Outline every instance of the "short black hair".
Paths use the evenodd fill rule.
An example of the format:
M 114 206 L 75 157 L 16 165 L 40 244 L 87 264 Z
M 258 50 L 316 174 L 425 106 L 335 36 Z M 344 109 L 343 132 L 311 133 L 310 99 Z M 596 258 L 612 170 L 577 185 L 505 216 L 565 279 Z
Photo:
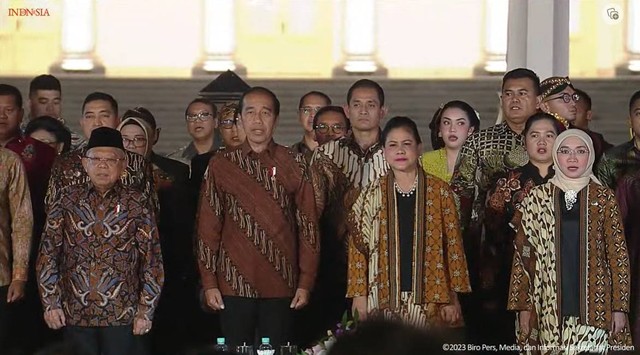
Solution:
M 353 84 L 349 89 L 347 95 L 347 104 L 349 104 L 351 100 L 353 93 L 356 89 L 364 88 L 376 90 L 379 102 L 381 106 L 384 106 L 385 98 L 384 90 L 382 88 L 378 83 L 372 80 L 368 79 L 360 79 Z
M 244 106 L 244 100 L 248 95 L 256 93 L 261 93 L 266 95 L 270 97 L 272 101 L 274 108 L 274 112 L 275 116 L 279 116 L 280 110 L 280 102 L 275 94 L 270 90 L 264 87 L 259 86 L 255 86 L 244 92 L 242 96 L 239 101 L 239 110 L 241 114 Z
M 577 93 L 580 99 L 578 100 L 586 103 L 587 110 L 591 110 L 592 108 L 592 100 L 590 96 L 584 91 L 576 88 L 574 88 L 575 93 Z
M 57 141 L 63 143 L 62 153 L 69 151 L 71 147 L 71 133 L 67 127 L 59 120 L 50 116 L 41 116 L 34 119 L 30 120 L 25 129 L 25 135 L 29 135 L 40 130 L 44 130 L 54 135 Z
M 15 101 L 16 106 L 18 106 L 21 110 L 23 105 L 23 100 L 22 95 L 19 89 L 14 86 L 6 84 L 0 84 L 0 96 L 13 96 Z
M 326 102 L 327 106 L 332 104 L 332 101 L 328 95 L 322 92 L 314 90 L 306 93 L 300 98 L 298 108 L 302 108 L 303 103 L 306 98 L 310 96 L 319 96 L 323 98 Z
M 474 132 L 478 132 L 480 128 L 480 118 L 474 108 L 466 102 L 458 100 L 454 100 L 448 102 L 439 108 L 435 113 L 429 125 L 431 142 L 433 150 L 437 150 L 444 147 L 445 145 L 443 138 L 438 135 L 439 131 L 442 115 L 448 108 L 457 108 L 465 112 L 470 122 L 470 126 L 474 128 Z
M 155 131 L 157 127 L 157 123 L 152 113 L 147 109 L 143 107 L 137 107 L 127 110 L 122 117 L 122 122 L 126 119 L 131 117 L 135 117 L 141 119 L 150 125 L 151 129 Z
M 350 128 L 350 122 L 346 116 L 346 115 L 343 108 L 339 106 L 335 106 L 329 105 L 321 108 L 318 111 L 315 115 L 313 121 L 313 127 L 315 128 L 318 123 L 318 120 L 320 116 L 328 112 L 334 112 L 340 114 L 343 118 L 345 122 L 345 131 L 348 131 Z
M 404 128 L 409 130 L 412 134 L 417 144 L 422 144 L 421 138 L 416 124 L 411 118 L 403 116 L 395 116 L 388 121 L 381 133 L 380 138 L 380 143 L 385 146 L 388 135 L 393 129 L 400 128 Z
M 59 80 L 55 76 L 47 74 L 43 74 L 35 77 L 30 83 L 29 96 L 32 96 L 38 90 L 55 90 L 61 92 L 61 85 Z
M 82 112 L 84 113 L 85 106 L 89 103 L 94 101 L 98 101 L 100 100 L 109 102 L 115 115 L 117 116 L 118 114 L 118 104 L 114 97 L 106 93 L 102 92 L 93 92 L 86 97 L 82 105 Z
M 531 80 L 533 84 L 535 92 L 537 96 L 541 95 L 540 79 L 537 74 L 533 71 L 529 69 L 525 68 L 518 68 L 510 71 L 505 74 L 502 81 L 502 91 L 505 85 L 508 80 L 517 79 L 521 79 L 526 78 Z
M 214 118 L 216 118 L 218 114 L 217 110 L 217 106 L 211 101 L 207 99 L 203 98 L 197 98 L 193 100 L 187 105 L 187 106 L 185 110 L 185 118 L 188 114 L 188 111 L 190 106 L 195 103 L 201 103 L 207 105 L 211 108 L 212 112 Z
M 525 124 L 522 135 L 525 136 L 529 131 L 534 123 L 538 121 L 547 120 L 551 121 L 554 127 L 556 135 L 562 133 L 566 128 L 561 122 L 549 113 L 541 112 L 537 112 L 528 118 Z
M 640 90 L 637 90 L 631 97 L 629 103 L 629 111 L 631 115 L 631 111 L 636 101 L 640 100 Z

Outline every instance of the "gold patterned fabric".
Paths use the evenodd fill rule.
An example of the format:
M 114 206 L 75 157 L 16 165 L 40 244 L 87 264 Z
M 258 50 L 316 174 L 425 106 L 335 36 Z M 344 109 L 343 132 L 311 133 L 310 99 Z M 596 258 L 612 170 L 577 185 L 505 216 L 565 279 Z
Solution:
M 7 149 L 0 147 L 0 286 L 8 285 L 14 280 L 27 281 L 27 275 L 33 225 L 33 219 L 30 193 L 25 169 L 18 155 Z
M 561 219 L 560 189 L 549 182 L 533 188 L 521 203 L 518 229 L 516 237 L 508 304 L 508 310 L 519 311 L 527 310 L 532 311 L 531 334 L 518 334 L 518 339 L 525 344 L 553 347 L 562 345 L 563 332 L 561 314 L 561 271 L 560 235 L 561 226 L 557 221 Z M 580 324 L 610 331 L 613 311 L 628 313 L 630 285 L 629 259 L 615 196 L 610 189 L 592 182 L 580 192 L 580 251 L 579 299 L 580 315 Z M 631 338 L 627 329 L 608 339 L 610 345 L 630 345 Z
M 421 159 L 423 169 L 427 173 L 435 176 L 448 183 L 450 182 L 453 174 L 448 171 L 448 163 L 445 148 L 440 149 L 423 153 Z
M 412 272 L 414 303 L 421 306 L 429 316 L 427 323 L 431 325 L 440 323 L 439 314 L 433 309 L 452 303 L 451 292 L 470 292 L 469 276 L 463 248 L 453 193 L 445 182 L 419 170 L 415 215 L 413 268 Z M 391 173 L 362 191 L 348 216 L 349 227 L 348 250 L 349 261 L 347 297 L 368 296 L 368 311 L 402 309 L 402 298 L 400 286 L 398 219 L 393 175 Z

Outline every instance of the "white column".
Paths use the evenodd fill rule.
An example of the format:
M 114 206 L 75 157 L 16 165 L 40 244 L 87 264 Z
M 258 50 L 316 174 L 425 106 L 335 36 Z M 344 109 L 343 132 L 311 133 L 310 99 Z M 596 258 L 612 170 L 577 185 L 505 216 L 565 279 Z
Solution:
M 507 64 L 507 70 L 524 67 L 534 70 L 542 80 L 551 76 L 567 76 L 569 71 L 569 0 L 510 0 L 509 6 Z
M 236 71 L 240 69 L 234 60 L 234 54 L 236 46 L 235 9 L 235 0 L 203 0 L 203 57 L 200 63 L 198 63 L 194 69 L 194 73 L 220 73 L 229 70 Z
M 96 17 L 94 0 L 62 0 L 62 57 L 59 63 L 55 64 L 52 69 L 53 71 L 76 72 L 100 72 L 105 70 L 97 62 L 94 54 L 96 38 Z
M 341 73 L 352 74 L 386 74 L 385 69 L 380 66 L 375 57 L 376 53 L 376 0 L 344 0 L 343 47 L 344 59 L 343 64 L 333 72 L 337 74 Z
M 486 0 L 485 5 L 486 12 L 485 19 L 485 60 L 483 70 L 488 73 L 505 73 L 507 66 L 506 56 L 507 54 L 507 36 L 509 12 L 509 0 Z
M 640 72 L 640 0 L 627 0 L 627 13 L 625 16 L 627 23 L 627 49 L 629 57 L 628 64 L 628 70 L 634 72 Z

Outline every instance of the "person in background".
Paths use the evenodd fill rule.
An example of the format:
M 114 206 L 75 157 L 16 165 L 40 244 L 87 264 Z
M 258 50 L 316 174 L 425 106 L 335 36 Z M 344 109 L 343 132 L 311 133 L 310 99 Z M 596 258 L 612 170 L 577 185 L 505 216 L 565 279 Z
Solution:
M 323 317 L 303 330 L 305 334 L 300 334 L 298 344 L 305 345 L 321 337 L 341 319 L 344 312 L 350 309 L 350 300 L 345 301 L 344 297 L 347 285 L 347 255 L 346 251 L 347 231 L 347 216 L 359 190 L 374 182 L 388 172 L 388 165 L 384 158 L 382 146 L 380 142 L 380 124 L 387 112 L 384 89 L 376 82 L 368 79 L 361 79 L 352 84 L 347 93 L 343 110 L 349 120 L 351 127 L 351 134 L 340 139 L 328 142 L 316 148 L 311 159 L 311 171 L 317 211 L 320 220 L 321 250 L 320 270 L 333 270 L 331 275 L 323 274 L 318 282 L 322 285 L 326 285 L 326 290 L 331 293 L 332 301 L 324 304 Z
M 301 140 L 290 147 L 294 152 L 304 155 L 308 162 L 310 161 L 313 151 L 318 145 L 315 139 L 314 132 L 314 119 L 317 113 L 321 108 L 332 104 L 331 100 L 328 95 L 318 91 L 310 91 L 301 97 L 298 106 L 298 119 L 300 124 L 304 130 L 304 135 Z
M 351 127 L 343 108 L 339 106 L 324 106 L 318 110 L 313 119 L 314 139 L 319 146 L 331 141 L 350 135 Z
M 29 275 L 23 301 L 13 307 L 15 312 L 21 316 L 16 317 L 11 328 L 14 333 L 10 338 L 21 345 L 17 346 L 27 353 L 31 353 L 45 341 L 46 328 L 42 316 L 35 278 L 35 257 L 45 221 L 45 197 L 50 175 L 57 153 L 52 147 L 29 136 L 21 133 L 20 126 L 24 115 L 22 95 L 16 87 L 0 83 L 0 146 L 15 152 L 21 158 L 28 180 L 31 202 L 33 223 L 30 254 Z
M 66 126 L 56 119 L 50 116 L 42 116 L 34 119 L 31 119 L 25 128 L 24 134 L 48 145 L 54 149 L 58 155 L 68 152 L 71 148 L 71 133 Z
M 534 187 L 522 201 L 518 210 L 515 245 L 508 298 L 508 309 L 518 313 L 517 336 L 520 345 L 543 346 L 547 349 L 569 349 L 574 346 L 575 352 L 606 353 L 609 345 L 632 345 L 627 323 L 630 285 L 629 258 L 618 207 L 613 191 L 602 185 L 592 173 L 595 155 L 591 138 L 580 129 L 568 129 L 557 136 L 552 151 L 555 174 L 547 183 Z
M 576 108 L 577 108 L 576 119 L 573 124 L 574 127 L 581 129 L 589 134 L 592 138 L 594 142 L 601 142 L 602 146 L 600 149 L 605 152 L 614 146 L 605 139 L 602 134 L 591 130 L 589 126 L 593 118 L 592 105 L 592 99 L 585 91 L 575 88 L 575 92 L 580 98 L 577 103 Z
M 543 112 L 539 112 L 530 117 L 526 122 L 523 132 L 525 139 L 525 147 L 530 161 L 524 166 L 506 172 L 503 176 L 499 178 L 489 192 L 486 210 L 486 236 L 487 240 L 484 245 L 482 260 L 484 260 L 482 273 L 484 296 L 491 305 L 489 316 L 495 324 L 494 332 L 501 337 L 500 344 L 515 344 L 515 319 L 513 313 L 506 310 L 510 276 L 513 259 L 513 242 L 515 238 L 515 232 L 512 226 L 515 212 L 524 198 L 533 187 L 546 183 L 554 174 L 552 154 L 552 148 L 558 134 L 565 130 L 564 126 L 552 116 Z
M 289 149 L 273 142 L 273 134 L 280 111 L 280 103 L 273 92 L 263 87 L 253 87 L 244 93 L 240 101 L 240 122 L 246 133 L 246 141 L 238 147 L 214 155 L 209 164 L 198 208 L 197 233 L 198 264 L 207 305 L 220 313 L 220 322 L 223 333 L 229 344 L 236 346 L 243 343 L 252 344 L 257 337 L 269 337 L 274 348 L 293 340 L 293 311 L 306 306 L 315 280 L 319 256 L 319 239 L 314 194 L 306 162 L 300 154 L 293 154 Z
M 390 166 L 390 173 L 362 190 L 349 215 L 348 262 L 348 280 L 347 297 L 353 298 L 352 310 L 362 320 L 375 316 L 403 321 L 419 328 L 444 327 L 459 327 L 464 324 L 457 294 L 471 292 L 469 277 L 453 194 L 446 182 L 423 172 L 418 162 L 422 146 L 416 123 L 407 117 L 395 117 L 389 120 L 381 134 L 385 159 Z
M 179 160 L 189 165 L 191 160 L 197 155 L 217 150 L 219 145 L 216 141 L 217 115 L 218 113 L 216 105 L 212 102 L 203 98 L 198 98 L 191 101 L 185 111 L 185 118 L 188 132 L 193 140 L 185 146 L 169 154 L 168 158 Z
M 486 222 L 485 213 L 487 193 L 504 172 L 524 165 L 529 161 L 524 146 L 525 137 L 522 133 L 527 119 L 538 111 L 540 100 L 540 78 L 532 71 L 523 67 L 508 72 L 503 76 L 501 95 L 501 105 L 504 121 L 470 136 L 462 146 L 450 184 L 459 201 L 458 205 L 466 257 L 469 267 L 471 285 L 474 292 L 460 297 L 471 343 L 498 345 L 501 343 L 496 333 L 486 326 L 486 312 L 490 312 L 493 302 L 485 303 L 482 294 L 481 271 L 486 260 L 482 260 L 483 241 L 486 240 L 484 226 Z
M 597 166 L 596 175 L 605 186 L 615 190 L 619 181 L 627 175 L 633 175 L 640 170 L 640 90 L 633 93 L 629 101 L 629 114 L 628 121 L 631 135 L 630 140 L 620 145 L 614 147 L 605 152 L 601 160 Z
M 34 220 L 32 214 L 31 201 L 25 169 L 17 154 L 7 149 L 0 147 L 0 208 L 0 349 L 5 353 L 11 353 L 12 348 L 17 347 L 21 351 L 27 350 L 20 347 L 24 344 L 16 344 L 16 340 L 12 336 L 12 331 L 22 314 L 15 311 L 16 304 L 25 297 L 26 285 L 29 274 L 28 270 Z
M 201 154 L 196 155 L 191 161 L 191 184 L 194 191 L 198 194 L 201 186 L 202 180 L 210 159 L 215 153 L 224 149 L 230 149 L 241 145 L 246 140 L 246 134 L 242 126 L 238 124 L 238 104 L 229 102 L 222 107 L 218 116 L 218 126 L 223 143 L 223 147 L 215 151 L 211 151 Z
M 311 295 L 309 305 L 296 313 L 296 324 L 302 324 L 306 326 L 296 327 L 296 339 L 302 344 L 306 345 L 315 340 L 319 339 L 326 330 L 335 325 L 343 312 L 349 308 L 345 297 L 344 280 L 337 275 L 343 275 L 345 271 L 345 265 L 335 260 L 334 256 L 344 255 L 344 240 L 339 240 L 333 236 L 321 234 L 320 247 L 322 251 L 315 285 Z M 337 140 L 350 134 L 350 125 L 342 106 L 329 106 L 321 107 L 314 117 L 313 123 L 315 139 L 319 146 L 323 144 Z M 327 218 L 321 215 L 321 219 Z
M 191 337 L 195 331 L 194 318 L 199 311 L 196 287 L 197 283 L 197 272 L 194 255 L 192 217 L 195 212 L 189 209 L 191 202 L 188 189 L 189 166 L 181 162 L 160 156 L 153 151 L 153 146 L 158 142 L 160 130 L 152 113 L 144 107 L 136 107 L 125 112 L 118 129 L 121 133 L 125 149 L 143 156 L 152 162 L 153 166 L 154 185 L 157 193 L 160 206 L 158 225 L 165 277 L 164 285 L 158 305 L 154 330 L 152 336 L 152 354 L 179 354 L 193 341 Z
M 542 97 L 542 103 L 539 108 L 544 112 L 551 114 L 568 128 L 576 128 L 575 124 L 578 118 L 579 107 L 579 103 L 583 98 L 574 88 L 568 77 L 551 77 L 546 79 L 541 83 Z M 605 150 L 611 146 L 606 142 L 601 134 L 592 131 L 588 129 L 583 129 L 591 138 L 593 142 L 596 156 L 595 164 L 597 165 Z
M 43 74 L 35 77 L 30 83 L 29 90 L 29 120 L 21 127 L 26 130 L 26 124 L 32 120 L 42 116 L 49 116 L 55 118 L 65 125 L 65 121 L 62 117 L 62 103 L 63 105 L 61 83 L 55 76 L 47 74 Z M 84 138 L 67 128 L 71 133 L 71 149 L 75 149 L 81 146 L 84 142 Z
M 468 104 L 462 101 L 454 100 L 446 103 L 439 108 L 434 115 L 429 125 L 431 132 L 431 142 L 433 150 L 423 154 L 421 160 L 424 171 L 437 177 L 447 182 L 450 182 L 458 156 L 463 145 L 469 136 L 480 129 L 480 120 L 476 111 Z
M 86 144 L 78 148 L 60 156 L 56 159 L 52 171 L 45 202 L 47 208 L 60 199 L 63 190 L 72 185 L 84 184 L 89 181 L 89 177 L 82 165 L 82 158 L 86 153 Z M 100 92 L 95 92 L 88 95 L 85 99 L 82 106 L 82 116 L 80 120 L 80 125 L 86 138 L 89 138 L 93 130 L 102 127 L 116 128 L 119 122 L 117 101 L 110 95 Z M 124 152 L 127 157 L 125 168 L 121 178 L 124 185 L 133 187 L 142 192 L 144 200 L 150 203 L 151 207 L 157 210 L 158 203 L 153 181 L 152 165 L 141 155 L 127 151 Z
M 37 261 L 37 272 L 45 320 L 51 329 L 64 329 L 65 340 L 72 345 L 75 354 L 130 355 L 149 354 L 144 337 L 150 330 L 163 283 L 164 276 L 160 244 L 154 211 L 139 190 L 123 184 L 120 179 L 127 165 L 122 136 L 116 129 L 101 126 L 92 131 L 81 163 L 89 178 L 89 182 L 67 186 L 50 207 Z

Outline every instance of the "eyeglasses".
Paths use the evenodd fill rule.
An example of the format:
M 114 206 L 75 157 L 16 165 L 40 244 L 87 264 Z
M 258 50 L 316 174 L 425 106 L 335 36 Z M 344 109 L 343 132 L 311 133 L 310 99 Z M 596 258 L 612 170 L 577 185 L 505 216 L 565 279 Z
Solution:
M 224 120 L 220 120 L 219 123 L 220 128 L 226 129 L 230 129 L 233 128 L 234 125 L 236 125 L 236 120 L 234 119 L 222 119 Z
M 144 147 L 147 143 L 147 139 L 142 137 L 135 137 L 132 139 L 124 137 L 123 138 L 123 143 L 125 147 L 131 144 L 135 147 Z
M 572 100 L 577 103 L 580 99 L 580 96 L 576 93 L 572 94 L 564 93 L 562 95 L 548 100 L 549 101 L 554 100 L 561 99 L 566 103 L 568 103 L 572 101 Z
M 212 114 L 208 112 L 202 112 L 192 115 L 186 114 L 186 120 L 189 122 L 195 122 L 199 121 L 204 122 L 208 120 L 213 117 L 213 114 Z
M 327 134 L 329 132 L 330 128 L 334 133 L 339 134 L 343 132 L 344 128 L 345 127 L 339 124 L 334 124 L 330 126 L 325 124 L 320 123 L 322 124 L 317 124 L 314 128 L 314 129 L 323 134 Z
M 299 112 L 306 116 L 310 115 L 313 112 L 315 114 L 322 108 L 320 107 L 312 107 L 304 106 L 306 107 L 299 108 Z
M 126 159 L 120 158 L 106 158 L 90 157 L 86 156 L 85 158 L 88 159 L 90 165 L 94 166 L 98 166 L 104 163 L 105 164 L 109 167 L 113 167 L 119 162 L 124 160 Z
M 569 155 L 574 154 L 577 156 L 584 156 L 589 154 L 589 150 L 585 148 L 570 149 L 568 148 L 561 148 L 557 150 L 557 153 L 563 155 Z

